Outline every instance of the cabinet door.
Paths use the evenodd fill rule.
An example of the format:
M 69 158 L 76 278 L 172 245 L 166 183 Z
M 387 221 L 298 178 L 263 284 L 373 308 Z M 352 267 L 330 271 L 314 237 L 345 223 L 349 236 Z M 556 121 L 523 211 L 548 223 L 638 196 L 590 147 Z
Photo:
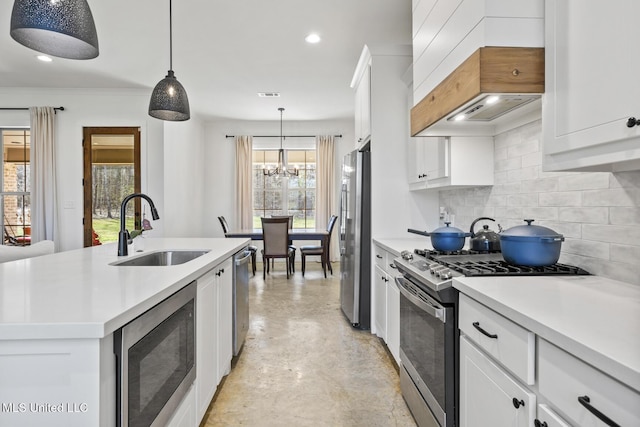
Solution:
M 433 137 L 429 138 L 425 138 L 425 147 L 423 150 L 423 156 L 424 168 L 426 171 L 426 179 L 429 181 L 444 178 L 449 176 L 449 152 L 449 138 L 445 137 Z
M 387 338 L 386 340 L 387 346 L 394 357 L 397 364 L 400 365 L 399 346 L 400 348 L 400 293 L 393 277 L 389 276 L 389 280 L 387 283 L 387 319 L 386 330 Z
M 195 402 L 195 393 L 193 388 L 191 388 L 182 401 L 167 424 L 167 427 L 192 427 L 200 424 L 195 421 L 195 410 L 194 406 Z
M 373 285 L 375 314 L 374 312 L 374 322 L 375 330 L 372 331 L 379 337 L 386 340 L 386 319 L 387 315 L 386 298 L 386 284 L 388 280 L 386 272 L 379 267 L 375 266 L 375 275 Z
M 536 419 L 537 423 L 534 423 L 535 427 L 572 427 L 567 423 L 559 416 L 548 406 L 544 404 L 540 404 L 538 407 L 538 413 Z
M 600 170 L 615 170 L 612 165 L 640 159 L 638 144 L 640 136 L 640 126 L 629 128 L 626 124 L 629 117 L 640 118 L 640 85 L 634 84 L 640 65 L 640 57 L 629 50 L 629 44 L 640 39 L 640 30 L 635 13 L 628 13 L 636 8 L 637 2 L 633 0 L 590 1 L 576 0 L 555 1 L 547 0 L 545 7 L 546 36 L 545 79 L 546 91 L 543 111 L 545 170 L 570 170 L 601 165 Z M 593 31 L 605 23 L 609 23 L 607 31 Z
M 523 387 L 513 379 L 495 363 L 473 345 L 466 337 L 462 336 L 460 340 L 460 423 L 461 427 L 472 427 L 480 425 L 490 425 L 494 427 L 507 426 L 529 427 L 533 425 L 536 409 L 536 396 Z
M 370 66 L 367 66 L 360 80 L 356 89 L 355 110 L 355 129 L 357 142 L 356 146 L 358 146 L 370 136 L 371 132 L 371 87 Z
M 218 293 L 218 315 L 217 319 L 218 337 L 218 380 L 229 373 L 231 368 L 231 360 L 233 356 L 233 301 L 232 260 L 229 259 L 219 265 L 215 272 L 217 281 Z
M 217 330 L 218 292 L 215 273 L 217 268 L 209 272 L 197 280 L 196 324 L 196 404 L 198 421 L 202 419 L 215 393 L 218 382 L 217 373 L 217 361 L 218 343 Z

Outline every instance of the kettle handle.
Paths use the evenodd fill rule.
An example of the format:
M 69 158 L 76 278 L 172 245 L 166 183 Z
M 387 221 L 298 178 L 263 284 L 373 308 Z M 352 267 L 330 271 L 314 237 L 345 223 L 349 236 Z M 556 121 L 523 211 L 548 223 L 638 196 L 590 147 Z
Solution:
M 479 217 L 473 221 L 470 228 L 471 238 L 475 237 L 474 228 L 475 224 L 479 221 L 483 220 L 487 220 L 495 222 L 495 219 L 488 217 Z

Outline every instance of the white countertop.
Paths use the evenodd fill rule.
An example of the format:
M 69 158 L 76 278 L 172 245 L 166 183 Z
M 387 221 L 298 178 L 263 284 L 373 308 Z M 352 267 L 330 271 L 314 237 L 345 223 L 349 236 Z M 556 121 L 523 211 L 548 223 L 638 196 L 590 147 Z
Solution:
M 429 237 L 417 237 L 395 238 L 374 238 L 373 241 L 386 250 L 392 253 L 396 256 L 400 256 L 400 253 L 405 250 L 412 252 L 415 249 L 431 249 L 432 247 Z
M 103 338 L 205 273 L 249 243 L 250 239 L 216 238 L 145 238 L 145 253 L 132 253 L 133 245 L 129 246 L 130 255 L 126 257 L 117 257 L 117 247 L 114 243 L 0 264 L 0 340 L 79 338 Z M 189 262 L 176 266 L 135 267 L 113 266 L 108 264 L 161 249 L 179 249 L 210 250 L 210 252 Z
M 538 277 L 528 276 L 524 277 L 468 277 L 454 278 L 453 286 L 475 300 L 500 313 L 546 340 L 553 343 L 640 392 L 640 287 L 596 276 L 573 276 L 569 277 L 553 276 Z

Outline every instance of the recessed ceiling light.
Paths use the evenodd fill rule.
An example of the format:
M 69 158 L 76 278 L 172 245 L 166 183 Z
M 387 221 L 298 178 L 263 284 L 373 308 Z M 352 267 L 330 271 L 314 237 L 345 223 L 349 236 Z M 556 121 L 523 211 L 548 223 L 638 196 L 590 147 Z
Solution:
M 321 40 L 320 36 L 318 34 L 312 33 L 305 37 L 305 41 L 308 43 L 315 44 L 320 42 Z
M 496 95 L 492 96 L 491 96 L 486 99 L 486 103 L 488 104 L 492 104 L 496 102 L 500 99 L 500 97 Z
M 43 55 L 39 55 L 38 54 L 37 59 L 44 62 L 52 62 L 52 58 L 48 57 L 50 56 Z
M 460 121 L 465 120 L 465 114 L 463 113 L 459 114 L 453 119 L 456 121 Z

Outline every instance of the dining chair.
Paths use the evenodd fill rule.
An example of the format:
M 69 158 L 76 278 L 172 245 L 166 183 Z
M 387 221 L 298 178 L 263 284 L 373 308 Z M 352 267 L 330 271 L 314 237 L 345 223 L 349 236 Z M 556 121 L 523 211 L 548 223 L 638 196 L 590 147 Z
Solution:
M 251 252 L 252 270 L 253 275 L 255 276 L 256 272 L 256 270 L 257 246 L 253 245 L 249 245 L 247 249 Z M 218 219 L 222 227 L 225 237 L 229 230 L 229 227 L 227 222 L 224 216 L 218 216 Z
M 263 279 L 266 279 L 266 273 L 269 272 L 269 260 L 273 260 L 277 258 L 284 258 L 286 263 L 287 280 L 292 272 L 291 265 L 293 251 L 289 246 L 289 223 L 287 218 L 261 218 L 263 231 L 263 239 L 264 249 L 262 250 L 263 264 Z
M 302 262 L 302 272 L 303 278 L 305 273 L 306 256 L 321 256 L 321 262 L 325 278 L 327 277 L 326 270 L 328 268 L 331 274 L 333 274 L 330 258 L 330 244 L 332 231 L 338 217 L 335 215 L 331 215 L 327 228 L 328 234 L 327 238 L 323 240 L 322 245 L 309 245 L 301 246 L 300 251 Z
M 297 248 L 293 243 L 290 239 L 289 244 L 289 248 L 293 249 L 291 267 L 293 273 L 295 273 L 295 264 L 296 252 Z M 288 218 L 288 221 L 289 229 L 293 229 L 293 215 L 272 215 L 269 217 L 274 218 Z M 273 267 L 273 262 L 272 265 Z

